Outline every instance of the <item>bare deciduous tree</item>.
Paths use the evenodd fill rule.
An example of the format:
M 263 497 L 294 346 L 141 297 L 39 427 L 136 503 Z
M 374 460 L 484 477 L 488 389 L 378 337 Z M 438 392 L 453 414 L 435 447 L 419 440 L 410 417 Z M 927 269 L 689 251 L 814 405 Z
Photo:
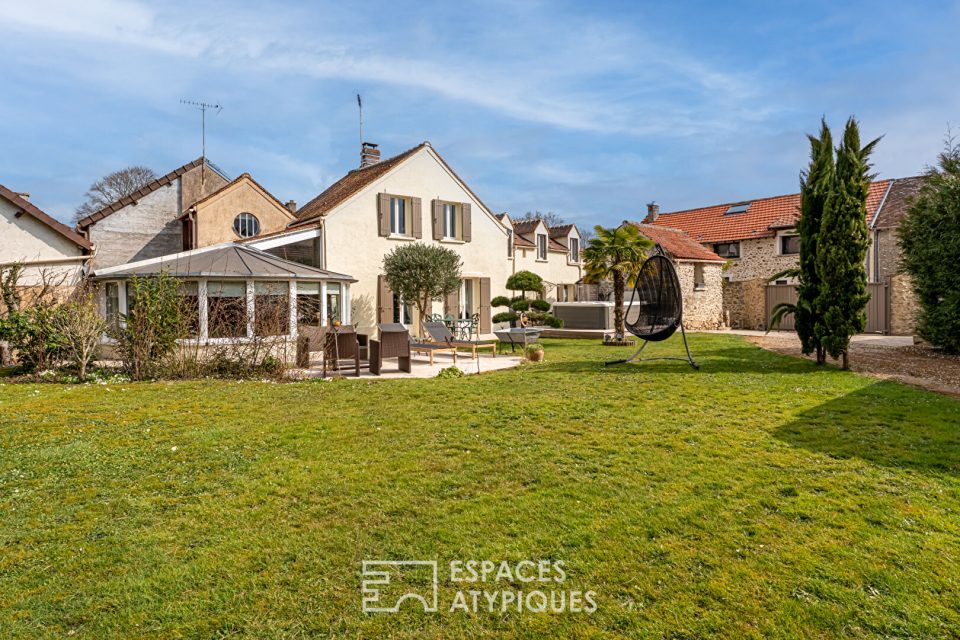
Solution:
M 103 336 L 107 330 L 107 324 L 101 316 L 91 293 L 84 293 L 75 300 L 59 306 L 52 318 L 52 325 L 59 334 L 61 355 L 76 367 L 79 379 L 85 382 L 88 365 L 93 361 Z
M 75 214 L 75 220 L 80 220 L 128 195 L 145 186 L 157 178 L 156 174 L 149 168 L 142 166 L 131 166 L 111 173 L 95 181 L 89 188 L 86 194 L 86 201 L 77 208 Z
M 565 224 L 565 220 L 558 214 L 552 211 L 544 212 L 538 211 L 528 211 L 518 220 L 541 220 L 549 227 L 561 226 Z

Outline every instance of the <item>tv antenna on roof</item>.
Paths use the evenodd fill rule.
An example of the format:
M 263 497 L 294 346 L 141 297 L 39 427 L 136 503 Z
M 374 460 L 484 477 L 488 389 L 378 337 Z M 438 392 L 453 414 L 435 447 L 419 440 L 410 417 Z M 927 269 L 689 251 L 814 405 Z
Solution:
M 218 115 L 222 110 L 222 106 L 218 104 L 180 99 L 180 103 L 193 107 L 201 111 L 202 154 L 201 157 L 201 184 L 204 179 L 205 159 L 205 113 L 207 109 L 215 109 Z

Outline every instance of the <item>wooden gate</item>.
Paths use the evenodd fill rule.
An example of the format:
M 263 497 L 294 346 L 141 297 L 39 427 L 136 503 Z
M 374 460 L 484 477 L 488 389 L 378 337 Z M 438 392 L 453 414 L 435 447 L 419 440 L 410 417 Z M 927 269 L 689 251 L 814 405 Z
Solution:
M 867 291 L 871 296 L 866 309 L 867 320 L 866 333 L 880 333 L 885 334 L 889 332 L 889 312 L 888 287 L 886 283 L 867 283 Z
M 769 328 L 774 307 L 778 304 L 785 303 L 796 304 L 798 297 L 795 285 L 782 284 L 771 284 L 766 286 L 765 293 L 765 317 L 766 326 Z M 782 317 L 778 330 L 791 331 L 795 330 L 795 323 L 793 313 Z
M 867 288 L 870 298 L 866 309 L 867 323 L 865 333 L 889 333 L 889 291 L 887 283 L 868 283 Z M 766 287 L 765 294 L 766 323 L 769 328 L 774 307 L 778 304 L 785 303 L 796 304 L 797 300 L 796 286 L 771 284 Z M 795 323 L 792 313 L 782 318 L 779 329 L 785 331 L 795 331 Z

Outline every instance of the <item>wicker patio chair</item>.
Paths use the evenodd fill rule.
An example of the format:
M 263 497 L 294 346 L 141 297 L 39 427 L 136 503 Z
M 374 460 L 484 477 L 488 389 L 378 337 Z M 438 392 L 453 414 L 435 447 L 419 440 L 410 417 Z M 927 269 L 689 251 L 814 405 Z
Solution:
M 327 377 L 328 364 L 332 364 L 331 369 L 339 373 L 342 364 L 348 364 L 352 362 L 356 377 L 360 377 L 361 359 L 361 348 L 357 333 L 352 325 L 343 325 L 339 327 L 334 327 L 327 330 L 324 336 L 323 376 Z
M 399 370 L 407 373 L 411 373 L 411 349 L 409 331 L 402 324 L 396 323 L 378 324 L 379 334 L 379 340 L 369 340 L 369 360 L 370 372 L 375 375 L 380 375 L 384 358 L 397 358 Z

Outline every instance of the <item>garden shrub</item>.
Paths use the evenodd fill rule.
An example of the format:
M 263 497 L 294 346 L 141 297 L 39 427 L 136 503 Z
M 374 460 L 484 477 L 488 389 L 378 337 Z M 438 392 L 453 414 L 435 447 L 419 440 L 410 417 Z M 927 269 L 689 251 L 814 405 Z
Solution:
M 521 299 L 513 302 L 510 306 L 514 311 L 522 312 L 527 311 L 530 307 L 530 301 Z
M 16 354 L 17 359 L 25 371 L 41 370 L 50 366 L 59 358 L 62 345 L 62 336 L 54 323 L 56 307 L 41 305 L 11 312 L 0 321 L 0 339 L 7 340 Z
M 545 312 L 549 311 L 551 307 L 551 303 L 545 300 L 540 299 L 530 300 L 529 304 L 530 308 L 538 311 Z
M 85 381 L 88 367 L 95 357 L 100 345 L 102 337 L 107 330 L 107 324 L 101 316 L 91 294 L 85 293 L 78 296 L 76 300 L 59 306 L 54 309 L 51 319 L 51 324 L 58 337 L 62 357 L 68 360 L 75 368 L 80 382 Z
M 490 303 L 492 307 L 509 307 L 511 300 L 505 296 L 497 296 L 492 299 Z
M 141 277 L 135 276 L 129 281 L 128 312 L 123 318 L 123 322 L 110 331 L 116 340 L 119 354 L 132 379 L 141 380 L 159 375 L 167 359 L 174 353 L 178 339 L 188 336 L 188 321 L 183 312 L 179 281 L 164 272 L 155 276 Z
M 460 378 L 465 376 L 464 372 L 456 366 L 450 366 L 440 370 L 435 378 Z
M 544 325 L 548 326 L 552 328 L 561 328 L 565 325 L 563 319 L 547 314 L 543 321 Z
M 493 316 L 492 321 L 496 323 L 514 322 L 518 319 L 518 315 L 516 313 L 508 312 L 501 312 Z

